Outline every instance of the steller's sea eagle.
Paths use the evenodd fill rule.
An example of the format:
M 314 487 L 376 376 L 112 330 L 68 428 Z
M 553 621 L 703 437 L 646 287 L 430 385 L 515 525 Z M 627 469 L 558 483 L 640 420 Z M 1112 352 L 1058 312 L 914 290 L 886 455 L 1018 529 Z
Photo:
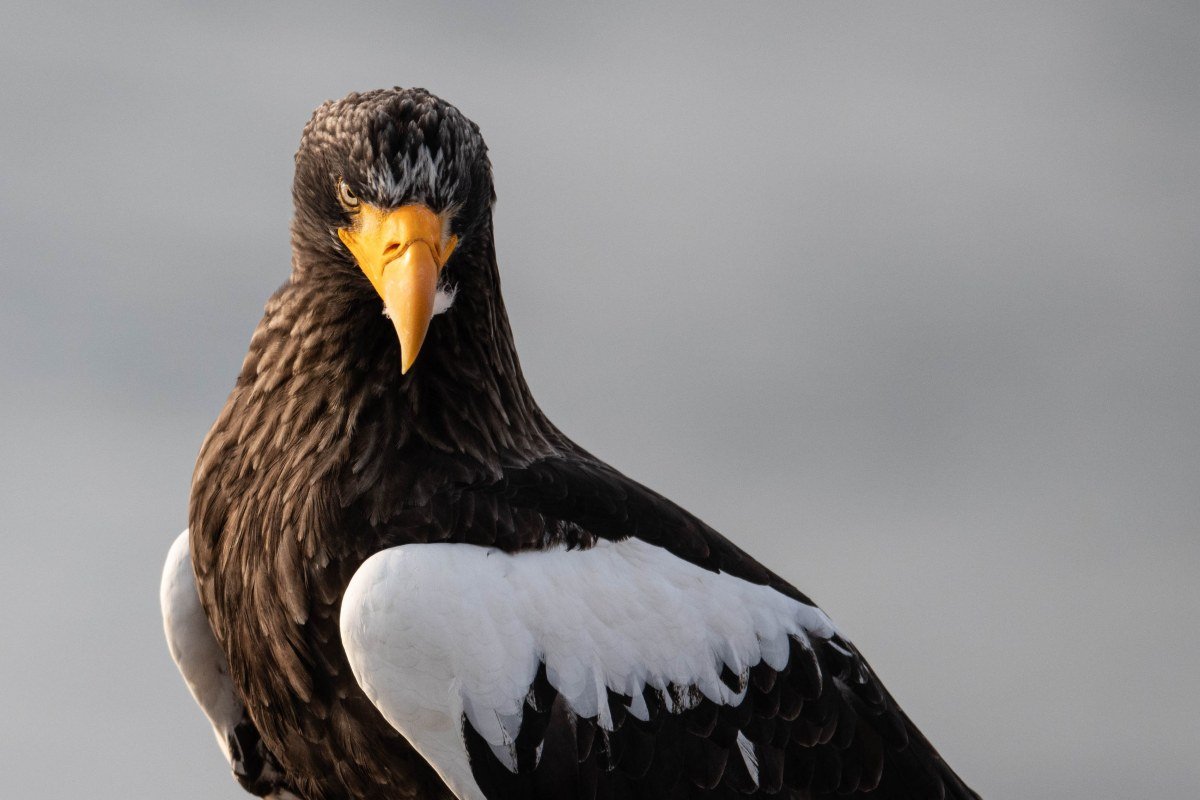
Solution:
M 191 492 L 189 527 L 170 550 L 161 593 L 168 646 L 243 787 L 259 796 L 302 800 L 569 798 L 975 798 L 888 694 L 860 653 L 812 601 L 696 517 L 584 451 L 543 416 L 522 376 L 500 290 L 492 227 L 493 183 L 486 147 L 475 124 L 427 90 L 397 88 L 351 95 L 318 108 L 304 130 L 296 158 L 291 275 L 268 302 L 232 392 L 200 450 Z

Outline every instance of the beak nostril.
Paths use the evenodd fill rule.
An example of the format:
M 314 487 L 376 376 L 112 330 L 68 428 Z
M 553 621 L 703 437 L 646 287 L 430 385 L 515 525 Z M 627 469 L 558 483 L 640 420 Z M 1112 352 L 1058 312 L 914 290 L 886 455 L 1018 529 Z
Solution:
M 384 258 L 387 258 L 399 255 L 402 249 L 402 245 L 397 242 L 392 242 L 385 247 L 383 253 Z

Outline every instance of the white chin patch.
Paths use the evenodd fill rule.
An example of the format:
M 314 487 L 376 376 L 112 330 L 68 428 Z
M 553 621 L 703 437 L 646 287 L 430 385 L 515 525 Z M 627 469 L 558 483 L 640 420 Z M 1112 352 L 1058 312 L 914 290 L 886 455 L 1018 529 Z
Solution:
M 443 284 L 438 287 L 434 300 L 433 317 L 441 314 L 450 309 L 454 302 L 457 292 L 457 287 L 447 284 Z M 383 315 L 391 320 L 391 313 L 385 304 L 383 311 Z
M 447 284 L 443 284 L 438 287 L 434 302 L 433 315 L 436 316 L 446 311 L 453 305 L 457 292 L 457 287 Z

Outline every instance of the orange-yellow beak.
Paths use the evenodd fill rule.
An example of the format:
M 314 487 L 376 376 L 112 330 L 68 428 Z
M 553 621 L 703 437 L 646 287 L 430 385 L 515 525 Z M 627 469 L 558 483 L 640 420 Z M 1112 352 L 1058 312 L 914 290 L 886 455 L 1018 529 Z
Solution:
M 457 244 L 457 237 L 447 234 L 441 217 L 423 205 L 407 205 L 389 211 L 362 203 L 351 227 L 338 229 L 338 234 L 382 299 L 387 314 L 394 324 L 400 343 L 402 373 L 407 373 L 416 359 L 425 338 L 433 313 L 439 275 Z

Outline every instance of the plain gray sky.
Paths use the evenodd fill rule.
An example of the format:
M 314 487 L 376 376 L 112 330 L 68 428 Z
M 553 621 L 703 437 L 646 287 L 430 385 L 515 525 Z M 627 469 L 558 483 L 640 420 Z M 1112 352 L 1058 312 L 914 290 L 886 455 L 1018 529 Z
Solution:
M 0 523 L 5 545 L 0 564 L 0 795 L 16 798 L 241 798 L 170 660 L 160 630 L 156 595 L 162 558 L 184 524 L 193 456 L 233 381 L 266 296 L 287 276 L 292 154 L 311 108 L 348 90 L 423 84 L 456 104 L 482 127 L 496 168 L 498 245 L 506 297 L 527 377 L 548 414 L 586 447 L 698 513 L 817 599 L 861 647 L 896 696 L 961 774 L 989 798 L 1195 798 L 1200 786 L 1200 7 L 1195 2 L 642 4 L 567 9 L 555 4 L 48 3 L 6 0 L 0 32 Z

